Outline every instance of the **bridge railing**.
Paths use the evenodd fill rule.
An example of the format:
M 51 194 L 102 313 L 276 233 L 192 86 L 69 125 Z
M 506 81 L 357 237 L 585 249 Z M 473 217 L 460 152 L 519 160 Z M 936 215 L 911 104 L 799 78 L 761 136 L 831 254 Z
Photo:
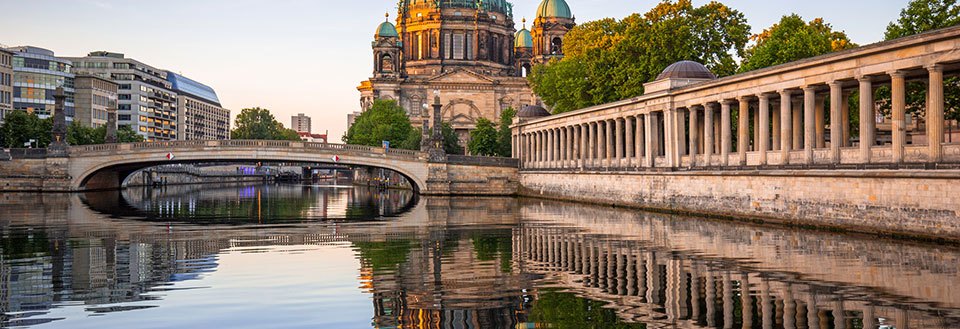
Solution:
M 461 155 L 447 155 L 447 163 L 452 164 L 486 166 L 507 167 L 518 168 L 520 164 L 519 159 L 500 157 L 467 156 Z
M 200 140 L 198 141 L 182 141 L 148 142 L 121 144 L 107 144 L 76 146 L 70 147 L 70 153 L 76 155 L 88 153 L 128 151 L 141 150 L 174 150 L 178 148 L 219 148 L 242 147 L 285 148 L 303 148 L 313 150 L 321 150 L 340 151 L 365 154 L 380 154 L 400 157 L 417 158 L 422 156 L 422 152 L 413 150 L 393 149 L 385 149 L 381 147 L 375 147 L 359 145 L 292 141 L 252 140 Z
M 34 148 L 30 149 L 18 148 L 9 149 L 9 154 L 12 159 L 42 159 L 47 156 L 47 152 L 45 148 Z

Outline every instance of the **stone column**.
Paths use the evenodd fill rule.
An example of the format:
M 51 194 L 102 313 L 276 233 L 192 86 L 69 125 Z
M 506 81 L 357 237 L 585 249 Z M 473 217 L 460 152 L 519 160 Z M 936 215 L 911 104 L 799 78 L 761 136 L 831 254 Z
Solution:
M 596 141 L 595 128 L 593 123 L 586 123 L 587 130 L 587 144 L 588 150 L 585 162 L 585 167 L 593 167 L 594 163 L 594 159 L 596 152 Z
M 667 166 L 672 167 L 678 167 L 680 164 L 680 150 L 679 145 L 682 145 L 680 134 L 678 127 L 679 118 L 681 112 L 677 109 L 669 109 L 664 112 L 664 142 L 665 154 L 667 161 Z
M 792 149 L 793 143 L 792 139 L 793 135 L 793 127 L 792 120 L 793 116 L 792 105 L 792 91 L 788 90 L 782 90 L 780 93 L 780 116 L 781 124 L 780 128 L 781 132 L 781 142 L 780 146 L 781 156 L 781 164 L 790 164 L 790 153 Z
M 927 99 L 928 103 L 927 108 L 927 137 L 929 145 L 928 158 L 930 162 L 940 162 L 943 158 L 942 151 L 944 124 L 944 98 L 943 67 L 940 65 L 933 65 L 927 67 L 929 74 L 928 95 Z
M 704 162 L 708 167 L 711 164 L 712 156 L 715 152 L 715 130 L 716 126 L 714 120 L 715 109 L 713 104 L 704 104 L 704 148 L 703 146 Z
M 680 167 L 682 156 L 688 154 L 687 143 L 687 137 L 688 137 L 686 116 L 689 111 L 685 110 L 677 109 L 675 113 L 674 129 L 676 142 L 676 165 Z
M 606 152 L 604 165 L 608 168 L 612 166 L 613 162 L 613 158 L 615 155 L 615 146 L 616 148 L 614 133 L 614 128 L 615 124 L 610 123 L 615 120 L 608 120 L 604 121 L 605 127 L 605 143 Z
M 750 120 L 749 99 L 746 97 L 741 97 L 737 100 L 739 101 L 738 116 L 738 146 L 737 150 L 739 157 L 739 165 L 746 165 L 747 161 L 747 153 L 749 149 L 750 142 L 749 131 Z
M 691 106 L 688 108 L 689 116 L 689 149 L 690 167 L 694 167 L 697 166 L 697 160 L 699 152 L 699 131 L 698 112 L 695 106 Z
M 830 149 L 830 153 L 831 163 L 838 164 L 841 162 L 840 155 L 840 151 L 842 136 L 842 130 L 841 125 L 842 117 L 840 104 L 842 101 L 842 88 L 839 81 L 835 81 L 830 83 L 829 83 L 831 94 L 831 129 L 830 134 L 831 138 Z
M 725 166 L 729 165 L 729 155 L 731 151 L 732 143 L 731 111 L 731 101 L 727 100 L 723 100 L 721 103 L 721 148 L 720 153 L 721 161 L 721 165 Z
M 615 149 L 614 155 L 616 160 L 609 166 L 614 166 L 618 167 L 622 160 L 624 156 L 624 140 L 623 136 L 624 126 L 623 120 L 618 118 L 613 120 L 615 129 L 614 131 Z
M 760 139 L 761 141 L 760 134 L 761 134 L 760 129 L 761 126 L 760 121 L 760 108 L 758 102 L 758 107 L 753 110 L 753 138 L 752 151 L 756 152 L 761 151 L 760 146 Z
M 791 120 L 793 128 L 792 129 L 793 134 L 791 151 L 803 150 L 804 146 L 803 142 L 804 138 L 804 132 L 803 128 L 804 122 L 802 100 L 802 98 L 794 98 L 793 100 L 791 109 L 793 116 Z
M 581 170 L 585 168 L 587 161 L 589 158 L 589 133 L 588 124 L 579 124 L 580 136 L 580 148 L 579 167 Z
M 554 129 L 550 129 L 546 132 L 548 132 L 548 155 L 547 162 L 548 168 L 554 168 L 554 162 L 556 159 L 556 132 Z
M 654 129 L 653 113 L 651 112 L 644 115 L 644 125 L 645 149 L 644 166 L 649 168 L 654 167 L 657 149 L 654 147 L 655 137 L 653 134 L 655 130 Z
M 620 163 L 626 167 L 630 167 L 635 163 L 636 153 L 634 153 L 634 141 L 635 143 L 634 133 L 633 122 L 631 117 L 626 117 L 623 119 L 624 123 L 625 146 L 624 153 L 625 160 Z
M 643 115 L 636 115 L 635 118 L 636 131 L 635 138 L 636 138 L 635 145 L 635 159 L 634 165 L 638 167 L 642 166 L 642 162 L 644 158 L 645 132 L 645 125 Z
M 859 83 L 860 105 L 860 159 L 861 163 L 870 163 L 872 155 L 871 149 L 875 142 L 875 118 L 872 82 L 871 77 L 863 76 L 858 79 Z
M 565 140 L 564 131 L 562 127 L 560 128 L 555 128 L 556 141 L 555 145 L 556 149 L 556 156 L 554 160 L 554 168 L 562 168 L 565 156 Z
M 825 127 L 826 126 L 825 119 L 825 110 L 824 97 L 817 97 L 815 100 L 815 131 L 816 135 L 815 137 L 816 141 L 815 148 L 821 149 L 826 148 Z
M 538 131 L 533 133 L 534 146 L 533 155 L 533 160 L 535 168 L 536 166 L 538 169 L 542 160 L 542 139 L 541 132 Z
M 606 158 L 607 142 L 607 136 L 605 132 L 607 124 L 603 121 L 597 121 L 597 156 L 596 167 L 603 167 L 605 156 Z
M 110 108 L 108 109 L 107 118 L 105 139 L 105 143 L 110 144 L 118 142 L 117 137 L 117 131 L 118 127 L 117 122 L 117 105 L 115 100 L 110 100 L 109 103 Z
M 905 85 L 905 77 L 903 72 L 899 71 L 889 72 L 892 80 L 891 83 L 892 123 L 892 149 L 893 163 L 902 163 L 904 159 L 905 133 L 906 126 L 905 117 L 905 94 L 906 90 Z
M 770 123 L 769 116 L 770 118 L 770 108 L 768 96 L 764 94 L 759 94 L 759 103 L 758 114 L 759 120 L 758 124 L 759 128 L 759 135 L 757 145 L 758 145 L 759 159 L 759 165 L 767 165 L 767 152 L 769 149 L 770 135 L 769 131 Z
M 805 163 L 810 164 L 814 164 L 814 148 L 816 145 L 815 113 L 816 109 L 815 105 L 816 101 L 816 88 L 812 86 L 808 86 L 803 89 L 804 93 L 804 153 Z
M 68 127 L 66 121 L 65 101 L 66 97 L 63 87 L 57 87 L 54 95 L 55 105 L 53 117 L 53 125 L 51 133 L 51 142 L 47 147 L 47 155 L 50 157 L 68 157 L 68 146 L 67 139 Z

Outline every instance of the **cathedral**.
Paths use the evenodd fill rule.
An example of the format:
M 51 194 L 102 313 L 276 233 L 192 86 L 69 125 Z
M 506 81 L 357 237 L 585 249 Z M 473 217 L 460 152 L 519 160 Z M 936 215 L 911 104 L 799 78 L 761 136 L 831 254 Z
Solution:
M 477 119 L 484 118 L 497 122 L 501 111 L 511 107 L 518 110 L 537 101 L 525 78 L 532 66 L 563 55 L 562 47 L 565 34 L 575 26 L 575 20 L 565 0 L 541 0 L 530 30 L 526 29 L 526 19 L 522 20 L 522 29 L 516 31 L 514 19 L 513 5 L 505 0 L 399 0 L 396 26 L 388 18 L 376 30 L 372 44 L 373 56 L 373 76 L 357 88 L 361 94 L 361 111 L 367 111 L 376 99 L 394 100 L 405 109 L 414 125 L 431 123 L 429 109 L 435 94 L 439 95 L 442 106 L 442 121 L 453 125 L 464 147 L 469 138 L 469 131 L 475 128 Z

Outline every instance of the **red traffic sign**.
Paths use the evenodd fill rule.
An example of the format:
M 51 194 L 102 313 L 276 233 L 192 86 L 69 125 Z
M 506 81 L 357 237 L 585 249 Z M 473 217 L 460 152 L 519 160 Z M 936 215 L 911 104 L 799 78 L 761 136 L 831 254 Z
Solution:
M 176 157 L 171 153 L 167 153 L 166 156 L 167 160 L 172 160 Z
M 340 161 L 340 157 L 336 155 L 332 157 L 333 162 L 338 162 Z

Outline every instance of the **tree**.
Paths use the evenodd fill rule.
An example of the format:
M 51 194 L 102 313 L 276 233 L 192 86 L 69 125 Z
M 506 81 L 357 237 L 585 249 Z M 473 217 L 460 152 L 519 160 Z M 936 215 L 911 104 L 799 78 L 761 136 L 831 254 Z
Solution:
M 2 141 L 2 146 L 8 148 L 21 148 L 32 139 L 36 141 L 35 147 L 45 148 L 51 141 L 52 119 L 40 119 L 37 115 L 23 111 L 11 111 L 4 116 L 4 123 L 0 128 L 0 141 Z
M 742 13 L 717 2 L 694 8 L 690 0 L 662 2 L 645 14 L 634 14 L 621 20 L 605 19 L 580 25 L 572 29 L 565 38 L 564 51 L 565 57 L 534 68 L 528 79 L 532 88 L 556 114 L 590 106 L 643 95 L 643 84 L 652 81 L 666 66 L 681 60 L 694 60 L 704 64 L 720 77 L 736 73 L 736 56 L 744 56 L 743 49 L 749 39 L 749 27 Z
M 411 135 L 413 128 L 406 114 L 405 110 L 392 100 L 376 100 L 370 109 L 358 116 L 348 131 L 345 142 L 349 144 L 373 146 L 381 146 L 383 141 L 388 141 L 395 147 L 418 149 L 419 145 L 415 146 L 405 142 Z
M 461 146 L 459 138 L 455 131 L 449 123 L 442 123 L 441 132 L 444 142 L 444 149 L 445 153 L 449 154 L 464 155 L 464 148 Z
M 263 140 L 290 140 L 295 141 L 300 140 L 299 135 L 294 131 L 286 128 L 266 109 L 257 107 L 243 109 L 237 117 L 235 121 L 236 126 L 231 132 L 231 139 Z
M 891 22 L 887 27 L 885 34 L 885 39 L 890 40 L 903 37 L 960 24 L 960 7 L 958 7 L 955 0 L 913 0 L 901 11 L 900 16 L 896 22 Z
M 501 113 L 498 132 L 498 155 L 504 157 L 512 157 L 512 131 L 510 127 L 517 112 L 511 107 L 504 110 Z
M 117 133 L 117 143 L 132 143 L 143 142 L 145 141 L 144 136 L 140 135 L 129 126 L 127 125 L 118 126 Z
M 744 72 L 782 64 L 802 59 L 856 47 L 843 31 L 833 31 L 831 25 L 824 22 L 822 18 L 817 18 L 807 23 L 799 15 L 794 14 L 781 17 L 780 21 L 762 32 L 751 37 L 755 43 L 746 50 L 746 56 L 739 71 Z
M 495 156 L 499 154 L 498 133 L 492 122 L 485 118 L 478 118 L 476 125 L 476 129 L 470 132 L 471 139 L 468 144 L 468 148 L 472 155 L 489 156 Z
M 75 121 L 68 128 L 67 141 L 69 145 L 80 145 L 103 144 L 105 141 L 106 131 L 106 127 L 95 128 L 83 126 Z

